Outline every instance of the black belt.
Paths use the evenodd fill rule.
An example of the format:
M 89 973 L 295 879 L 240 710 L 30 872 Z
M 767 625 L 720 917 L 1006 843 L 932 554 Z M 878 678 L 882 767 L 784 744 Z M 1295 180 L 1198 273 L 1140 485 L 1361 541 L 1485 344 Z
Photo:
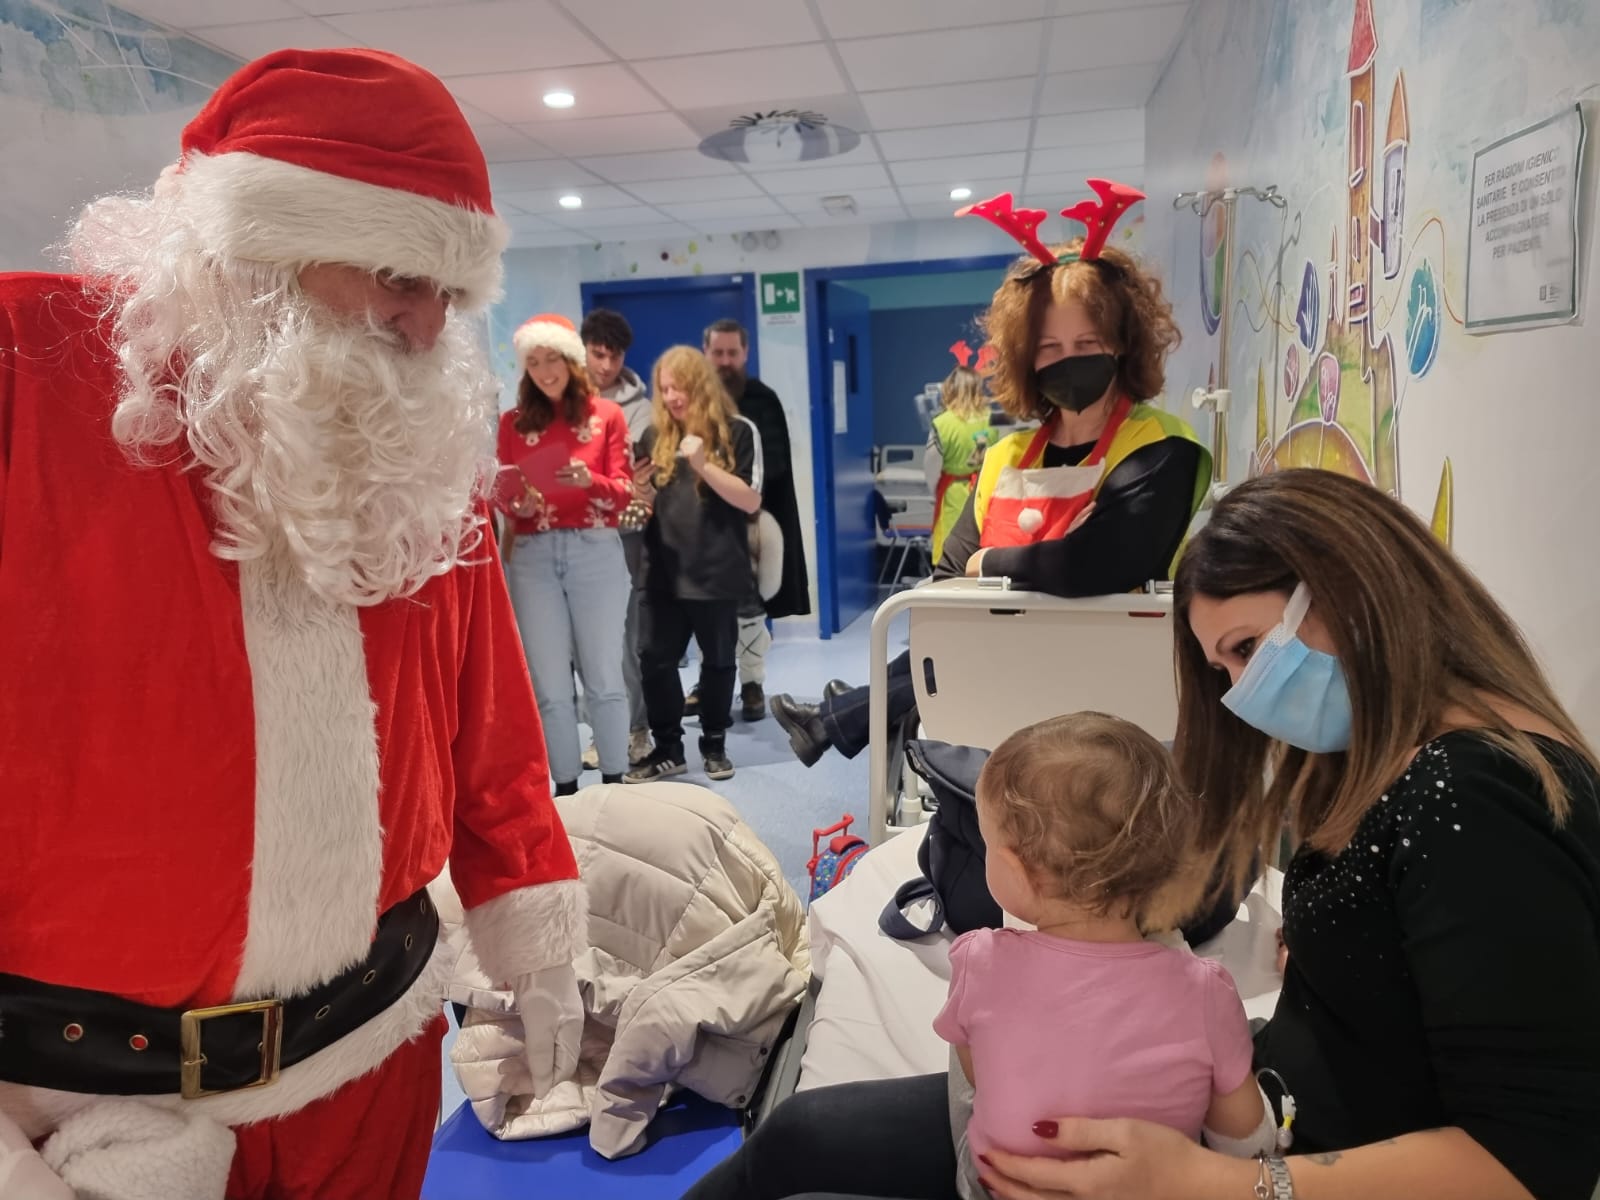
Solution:
M 0 1081 L 74 1092 L 107 1095 L 153 1095 L 178 1093 L 188 1099 L 274 1083 L 282 1067 L 293 1066 L 349 1034 L 396 1002 L 422 973 L 438 938 L 438 919 L 424 889 L 383 913 L 366 960 L 305 994 L 286 1000 L 265 999 L 190 1010 L 143 1005 L 108 993 L 50 984 L 0 972 Z

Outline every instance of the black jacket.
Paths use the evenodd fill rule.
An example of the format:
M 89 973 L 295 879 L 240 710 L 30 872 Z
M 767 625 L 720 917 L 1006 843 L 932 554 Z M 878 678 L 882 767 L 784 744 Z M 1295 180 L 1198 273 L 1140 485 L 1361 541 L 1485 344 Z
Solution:
M 738 409 L 756 428 L 762 442 L 764 477 L 762 489 L 763 507 L 774 519 L 782 532 L 784 543 L 783 575 L 778 591 L 766 605 L 767 615 L 774 618 L 810 613 L 808 575 L 793 476 L 788 428 L 781 402 L 774 391 L 756 378 L 748 378 L 742 397 L 737 398 Z

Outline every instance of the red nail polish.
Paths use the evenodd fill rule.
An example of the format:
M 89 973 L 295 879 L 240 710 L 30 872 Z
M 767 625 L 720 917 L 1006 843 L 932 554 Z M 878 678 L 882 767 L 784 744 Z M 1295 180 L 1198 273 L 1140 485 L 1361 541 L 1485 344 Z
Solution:
M 1052 1120 L 1043 1120 L 1034 1124 L 1032 1128 L 1035 1135 L 1043 1139 L 1053 1139 L 1059 1134 L 1059 1127 L 1057 1122 Z
M 988 1192 L 993 1192 L 994 1190 L 992 1183 L 986 1178 L 981 1175 L 979 1177 L 980 1185 Z
M 984 1165 L 992 1168 L 994 1165 L 991 1160 L 987 1155 L 980 1154 L 978 1157 L 979 1161 Z

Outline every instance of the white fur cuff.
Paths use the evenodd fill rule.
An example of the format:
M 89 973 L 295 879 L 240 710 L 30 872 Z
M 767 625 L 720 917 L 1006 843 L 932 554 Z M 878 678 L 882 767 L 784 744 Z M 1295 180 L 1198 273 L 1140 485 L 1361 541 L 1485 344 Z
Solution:
M 505 985 L 520 976 L 558 966 L 569 965 L 588 945 L 588 903 L 586 890 L 581 880 L 566 880 L 517 889 L 466 911 L 465 924 L 481 967 L 495 985 Z
M 129 1098 L 107 1098 L 68 1118 L 44 1146 L 43 1159 L 84 1200 L 223 1200 L 235 1148 L 235 1136 L 230 1129 L 197 1114 L 163 1110 Z

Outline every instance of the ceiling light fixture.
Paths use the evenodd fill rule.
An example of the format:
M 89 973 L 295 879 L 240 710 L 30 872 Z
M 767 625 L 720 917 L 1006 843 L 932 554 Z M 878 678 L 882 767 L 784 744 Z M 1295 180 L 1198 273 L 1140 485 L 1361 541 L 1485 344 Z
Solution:
M 582 196 L 575 194 L 567 194 L 560 197 L 558 201 L 561 208 L 572 210 L 580 209 L 583 204 Z
M 543 97 L 543 102 L 546 106 L 557 109 L 565 109 L 573 107 L 575 103 L 575 96 L 569 91 L 559 89 L 546 92 Z
M 950 191 L 949 198 L 954 201 L 961 201 L 970 199 L 973 193 L 971 187 L 961 186 L 957 186 Z
M 860 135 L 855 131 L 830 122 L 826 116 L 812 111 L 784 110 L 754 113 L 731 120 L 729 127 L 707 137 L 699 145 L 700 152 L 706 156 L 733 163 L 771 165 L 793 164 L 845 154 L 860 145 Z

